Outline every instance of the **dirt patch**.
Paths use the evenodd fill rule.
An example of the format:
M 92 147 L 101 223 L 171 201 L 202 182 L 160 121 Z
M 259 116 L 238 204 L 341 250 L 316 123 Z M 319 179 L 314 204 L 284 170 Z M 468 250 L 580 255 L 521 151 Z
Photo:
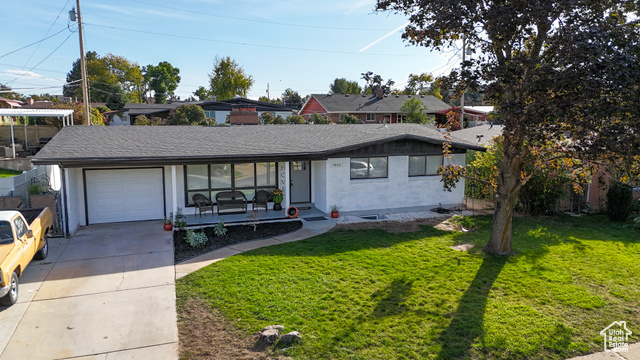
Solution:
M 239 359 L 244 360 L 285 359 L 285 357 L 272 354 L 270 349 L 266 350 L 257 344 L 257 335 L 244 336 L 216 310 L 211 308 L 203 301 L 199 299 L 189 298 L 178 313 L 179 346 L 180 360 L 232 360 Z
M 396 233 L 413 232 L 421 230 L 421 226 L 436 226 L 446 220 L 447 218 L 439 217 L 441 218 L 435 218 L 421 219 L 410 221 L 376 221 L 362 222 L 347 224 L 338 224 L 333 230 L 345 229 L 348 230 L 371 229 L 382 229 L 392 233 Z
M 451 249 L 458 251 L 467 251 L 474 247 L 476 245 L 468 243 L 466 244 L 461 244 L 453 246 L 450 246 Z
M 208 227 L 194 231 L 197 232 L 203 232 L 207 235 L 208 241 L 203 248 L 194 248 L 185 241 L 186 231 L 182 230 L 174 232 L 174 260 L 176 264 L 186 260 L 222 247 L 242 242 L 272 237 L 282 235 L 299 229 L 303 226 L 301 221 L 290 221 L 288 222 L 258 223 L 255 232 L 252 225 L 235 225 L 226 227 L 227 231 L 226 235 L 222 236 L 216 236 L 213 227 Z

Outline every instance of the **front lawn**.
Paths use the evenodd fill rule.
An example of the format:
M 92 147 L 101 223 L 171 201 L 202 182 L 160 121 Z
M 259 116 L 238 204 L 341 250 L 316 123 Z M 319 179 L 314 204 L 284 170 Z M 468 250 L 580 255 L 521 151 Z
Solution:
M 18 171 L 9 169 L 0 168 L 0 178 L 9 177 L 16 176 L 14 175 L 19 175 L 23 173 L 22 171 Z
M 286 353 L 297 359 L 560 359 L 603 350 L 603 340 L 599 332 L 614 321 L 624 320 L 634 334 L 628 342 L 637 342 L 640 331 L 640 232 L 610 222 L 603 216 L 514 219 L 514 255 L 508 258 L 485 256 L 480 250 L 489 237 L 491 217 L 476 217 L 477 230 L 469 233 L 444 232 L 428 226 L 414 233 L 391 234 L 383 230 L 339 230 L 302 241 L 268 247 L 240 254 L 216 263 L 176 282 L 180 328 L 186 327 L 184 309 L 188 299 L 203 300 L 246 337 L 270 324 L 284 324 L 287 331 L 299 330 L 304 340 Z M 472 242 L 477 246 L 469 252 L 454 251 L 448 246 Z M 183 358 L 192 358 L 183 351 Z

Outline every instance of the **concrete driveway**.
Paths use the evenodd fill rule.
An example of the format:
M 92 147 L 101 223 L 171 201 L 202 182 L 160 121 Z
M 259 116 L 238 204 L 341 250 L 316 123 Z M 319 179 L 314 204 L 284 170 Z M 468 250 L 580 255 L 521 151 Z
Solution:
M 96 225 L 81 229 L 71 239 L 50 239 L 50 254 L 46 260 L 32 263 L 20 278 L 19 302 L 10 307 L 0 307 L 0 359 L 58 359 L 77 358 L 97 360 L 132 359 L 178 359 L 178 341 L 175 302 L 175 272 L 173 264 L 173 247 L 171 233 L 163 231 L 161 221 Z

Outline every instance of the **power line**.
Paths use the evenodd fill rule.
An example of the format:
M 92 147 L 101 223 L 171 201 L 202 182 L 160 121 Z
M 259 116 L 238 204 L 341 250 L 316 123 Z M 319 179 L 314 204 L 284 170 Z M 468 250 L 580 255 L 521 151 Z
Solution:
M 278 22 L 263 20 L 245 18 L 209 13 L 168 6 L 137 0 L 130 0 L 130 1 L 152 6 L 194 14 L 203 15 L 219 18 L 258 23 L 261 23 L 273 25 L 287 26 L 309 28 L 336 30 L 359 31 L 388 31 L 394 29 L 386 28 L 357 28 L 339 27 L 335 27 L 312 25 L 298 24 Z
M 273 45 L 267 45 L 251 43 L 229 41 L 225 40 L 211 39 L 196 37 L 155 32 L 151 31 L 123 28 L 112 26 L 94 24 L 86 23 L 85 21 L 84 25 L 88 25 L 98 27 L 133 32 L 154 35 L 193 40 L 212 42 L 246 46 L 250 46 L 264 48 L 272 48 L 276 49 L 313 52 L 322 53 L 345 54 L 359 55 L 380 56 L 407 57 L 421 57 L 424 55 L 412 55 L 394 54 L 374 53 L 352 52 L 348 51 L 328 50 L 304 48 L 289 47 Z
M 30 69 L 9 82 L 7 83 L 9 84 L 14 82 L 25 75 L 25 74 L 30 72 L 45 61 L 59 49 L 70 38 L 73 34 L 73 32 L 71 32 L 63 41 L 63 42 L 38 63 Z
M 59 34 L 68 28 L 66 27 L 48 37 L 44 38 L 40 40 L 12 51 L 0 56 L 0 58 L 2 58 L 21 50 L 42 42 L 51 38 Z
M 67 0 L 67 1 L 53 22 L 48 29 L 43 37 L 43 39 L 47 36 L 53 27 L 60 17 L 60 16 L 65 9 L 68 4 L 71 0 Z M 23 70 L 32 58 L 33 56 L 39 48 L 39 47 L 41 43 L 38 43 L 37 47 L 35 48 L 20 70 Z
M 49 72 L 67 74 L 67 72 L 56 70 L 52 70 L 46 69 L 36 68 L 36 70 L 47 72 Z M 19 65 L 13 64 L 0 63 L 0 65 L 4 66 L 19 67 Z

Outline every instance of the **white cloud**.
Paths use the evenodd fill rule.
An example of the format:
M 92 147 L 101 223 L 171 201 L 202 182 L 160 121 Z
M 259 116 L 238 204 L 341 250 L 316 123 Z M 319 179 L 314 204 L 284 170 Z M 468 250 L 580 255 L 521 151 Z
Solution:
M 9 76 L 13 76 L 17 77 L 20 76 L 21 78 L 30 79 L 43 79 L 43 76 L 34 72 L 22 70 L 18 70 L 8 69 L 9 70 L 5 70 L 2 74 Z

